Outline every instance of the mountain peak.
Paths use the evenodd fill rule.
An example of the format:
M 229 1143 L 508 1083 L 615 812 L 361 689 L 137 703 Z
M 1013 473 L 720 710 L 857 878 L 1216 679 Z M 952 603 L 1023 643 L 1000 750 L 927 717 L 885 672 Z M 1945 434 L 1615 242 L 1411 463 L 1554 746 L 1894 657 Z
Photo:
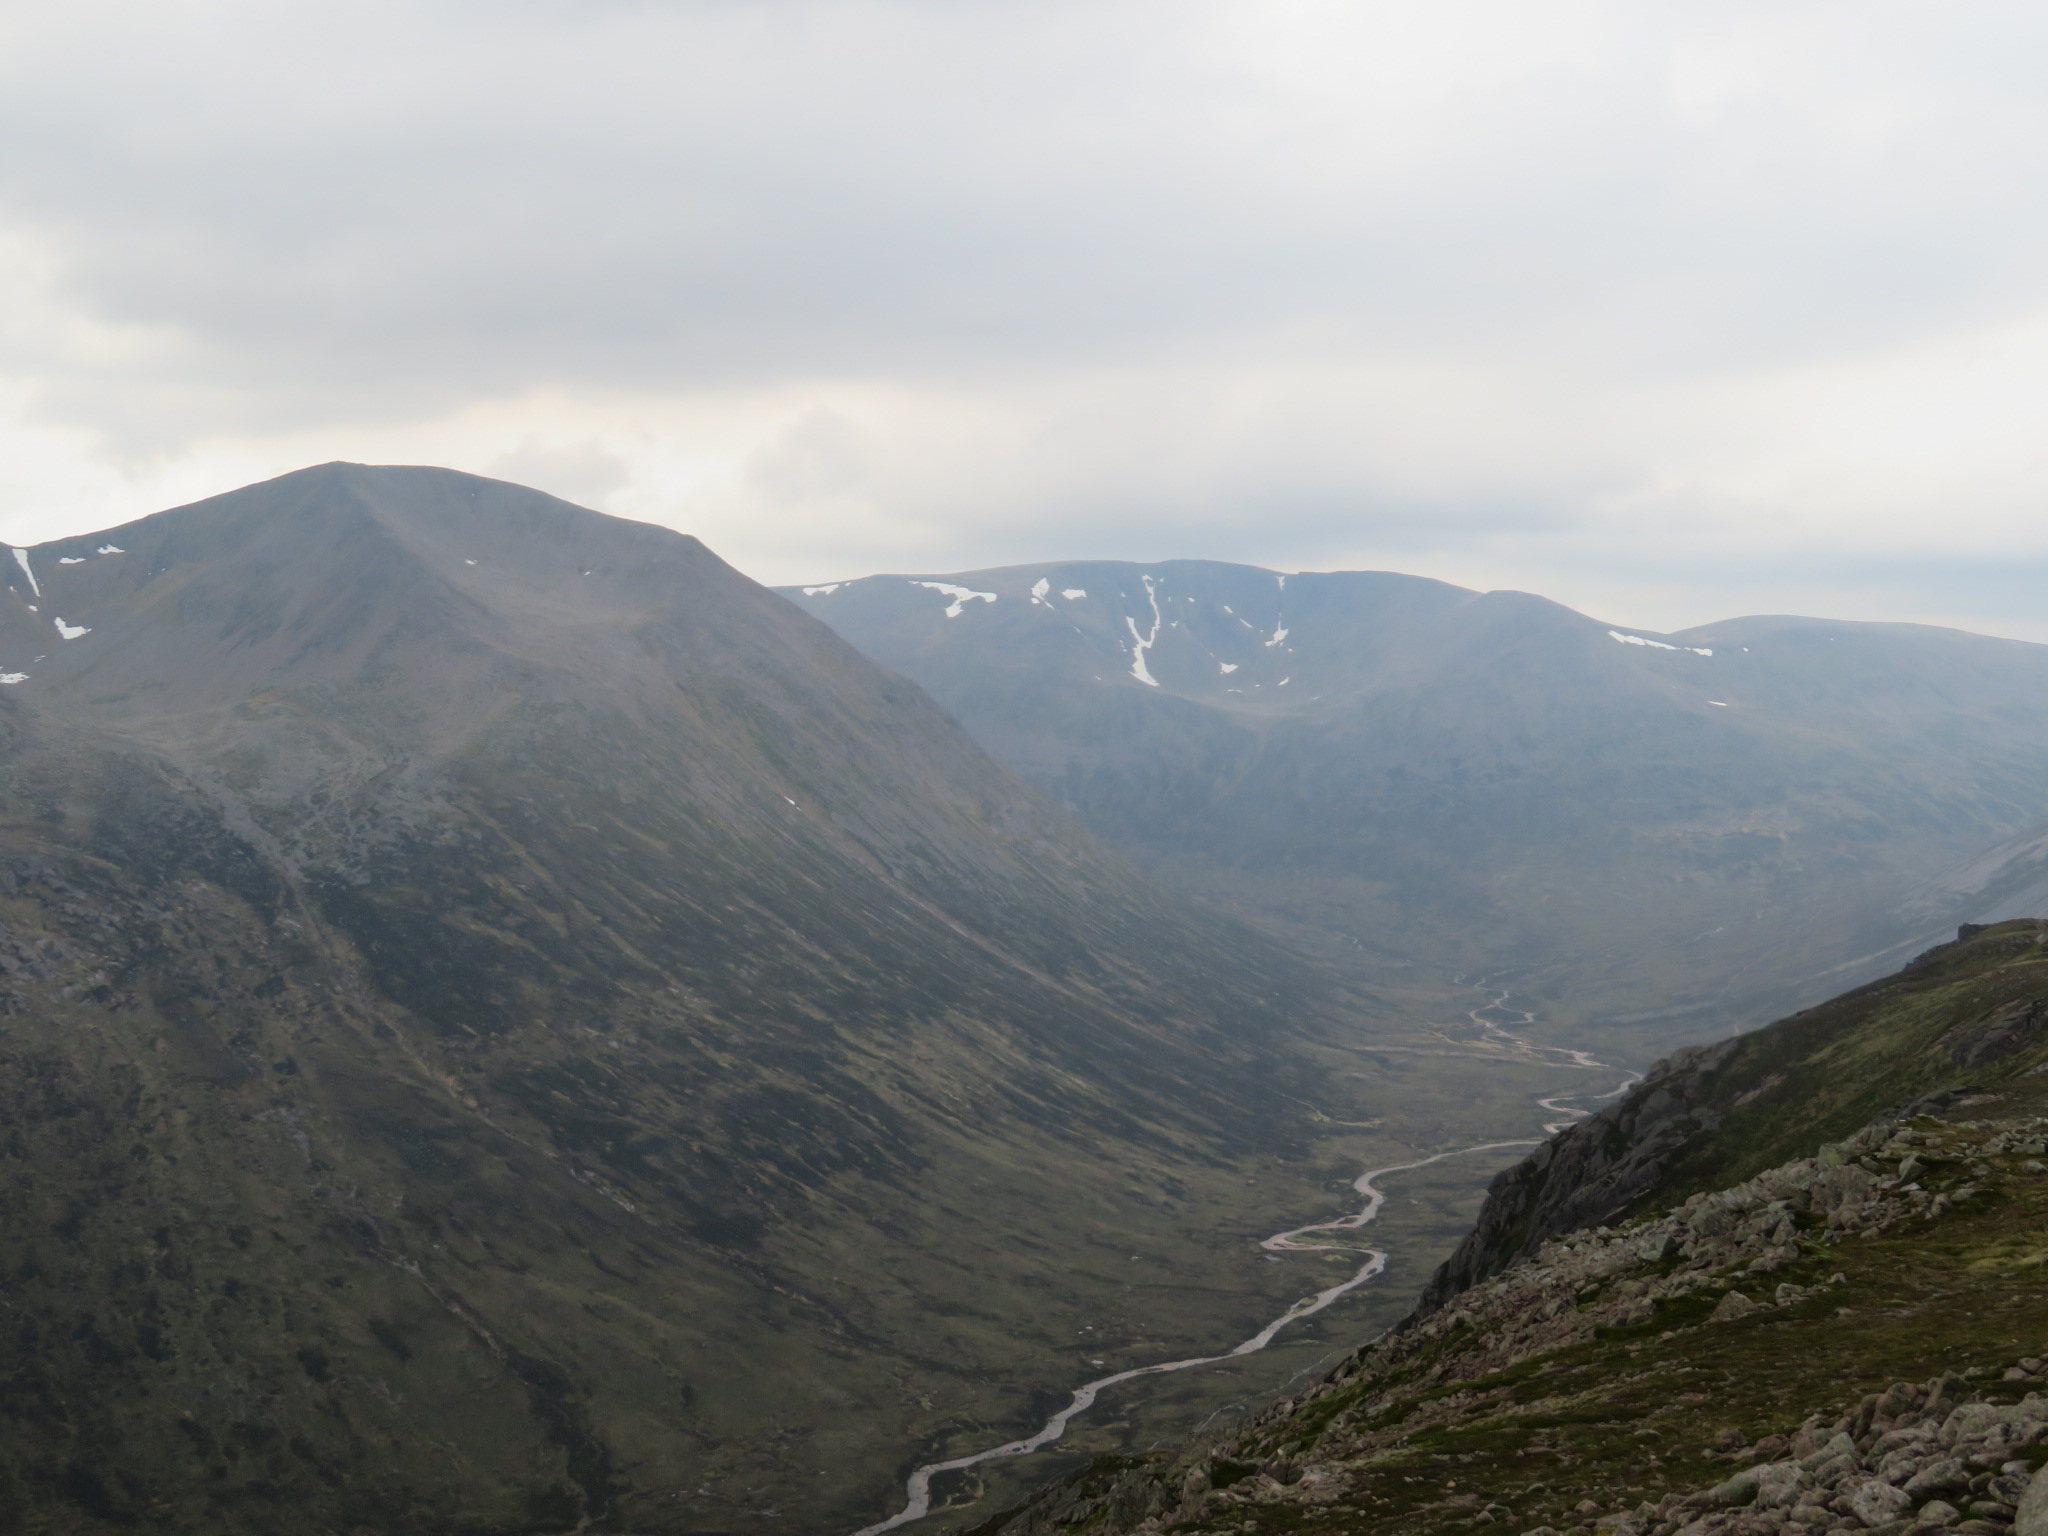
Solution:
M 335 463 L 316 466 L 92 534 L 17 550 L 0 571 L 0 676 L 12 677 L 17 701 L 131 723 L 137 705 L 159 715 L 230 706 L 278 687 L 349 686 L 401 672 L 467 710 L 499 688 L 487 675 L 512 660 L 522 671 L 596 665 L 592 650 L 630 651 L 632 632 L 686 607 L 749 605 L 779 622 L 782 607 L 687 535 L 583 509 L 524 487 L 439 468 Z

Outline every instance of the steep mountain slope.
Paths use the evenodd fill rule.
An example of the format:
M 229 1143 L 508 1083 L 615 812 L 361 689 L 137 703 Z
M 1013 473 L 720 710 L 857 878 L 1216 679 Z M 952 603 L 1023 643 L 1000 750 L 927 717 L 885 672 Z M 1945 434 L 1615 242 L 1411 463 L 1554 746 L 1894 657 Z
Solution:
M 1180 1260 L 1160 1336 L 1207 1339 L 1266 1313 L 1281 1282 L 1210 1263 L 1248 1196 L 1233 1160 L 1303 1138 L 1301 1037 L 1340 1006 L 1288 953 L 1161 896 L 983 754 L 926 698 L 684 537 L 449 471 L 329 465 L 14 557 L 0 599 L 1 1252 L 7 1256 L 0 1531 L 722 1530 L 775 1519 L 805 1530 L 855 1525 L 887 1502 L 899 1466 L 966 1423 L 1007 1423 L 1065 1377 L 1077 1317 L 1131 1291 L 1135 1243 Z
M 1053 1533 L 1467 1531 L 1479 1526 L 1612 1536 L 1775 1536 L 1834 1530 L 2032 1536 L 2048 1519 L 2048 1345 L 2043 1234 L 2048 1198 L 2048 924 L 2034 919 L 1967 934 L 1879 984 L 1721 1047 L 1674 1057 L 1611 1112 L 1574 1126 L 1497 1183 L 1475 1242 L 1441 1278 L 1433 1309 L 1350 1354 L 1318 1385 L 1178 1454 L 1106 1460 L 977 1530 L 980 1536 Z M 1867 1109 L 1897 1093 L 1916 1098 L 1858 1124 Z
M 1768 1027 L 1705 1047 L 1688 1048 L 1655 1065 L 1631 1091 L 1495 1179 L 1478 1223 L 1425 1292 L 1424 1306 L 1435 1305 L 1534 1251 L 1542 1240 L 1558 1233 L 1622 1219 L 1743 1178 L 1808 1151 L 1815 1140 L 1843 1136 L 1889 1111 L 1970 1099 L 2033 1073 L 2048 1055 L 2048 921 L 2030 919 L 1964 930 L 1957 941 L 1928 952 L 1896 974 Z
M 1323 948 L 1434 972 L 1506 973 L 1560 1025 L 1601 1021 L 1610 1040 L 1649 1048 L 1781 1011 L 1882 967 L 1975 911 L 1939 890 L 1903 908 L 1905 896 L 2048 816 L 2048 648 L 1915 626 L 1751 617 L 1668 637 L 1617 629 L 1526 593 L 1480 593 L 1388 573 L 1278 574 L 1246 567 L 1180 560 L 1152 566 L 1080 563 L 783 589 L 870 654 L 927 686 L 986 745 L 1117 843 L 1179 882 Z

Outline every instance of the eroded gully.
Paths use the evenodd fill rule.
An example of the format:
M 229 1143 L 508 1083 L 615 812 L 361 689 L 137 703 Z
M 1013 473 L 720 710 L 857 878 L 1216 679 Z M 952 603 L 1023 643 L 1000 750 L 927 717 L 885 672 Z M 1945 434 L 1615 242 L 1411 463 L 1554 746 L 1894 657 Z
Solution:
M 1459 1147 L 1416 1160 L 1366 1170 L 1351 1185 L 1366 1203 L 1351 1215 L 1284 1231 L 1263 1239 L 1259 1246 L 1269 1252 L 1352 1252 L 1362 1260 L 1350 1277 L 1300 1300 L 1248 1338 L 1223 1353 L 1156 1363 L 1105 1375 L 1075 1388 L 1071 1401 L 1030 1436 L 962 1456 L 918 1466 L 906 1480 L 904 1506 L 891 1517 L 860 1529 L 853 1536 L 878 1536 L 926 1517 L 931 1511 L 931 1484 L 936 1477 L 991 1461 L 1029 1455 L 1057 1442 L 1073 1419 L 1089 1410 L 1104 1391 L 1124 1382 L 1196 1368 L 1259 1352 L 1289 1325 L 1320 1312 L 1384 1271 L 1389 1251 L 1353 1243 L 1309 1240 L 1317 1235 L 1357 1232 L 1375 1222 L 1388 1196 L 1376 1185 L 1379 1179 L 1462 1156 L 1540 1144 L 1540 1139 L 1520 1138 Z M 1489 1015 L 1510 1015 L 1519 1026 L 1533 1025 L 1535 1014 L 1508 1006 L 1509 993 L 1503 989 L 1467 1015 L 1484 1033 L 1488 1057 L 1592 1071 L 1618 1070 L 1580 1050 L 1534 1044 Z M 1600 1094 L 1558 1094 L 1537 1099 L 1538 1106 L 1564 1118 L 1543 1123 L 1546 1137 L 1592 1112 L 1562 1102 L 1573 1098 L 1597 1102 L 1623 1094 L 1638 1078 L 1629 1073 L 1616 1088 Z

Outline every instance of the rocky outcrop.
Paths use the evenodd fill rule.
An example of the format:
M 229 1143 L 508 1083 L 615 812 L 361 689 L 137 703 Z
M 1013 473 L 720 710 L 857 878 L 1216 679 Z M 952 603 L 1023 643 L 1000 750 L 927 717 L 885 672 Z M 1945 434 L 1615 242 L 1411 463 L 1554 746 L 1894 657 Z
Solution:
M 1975 1358 L 1982 1342 L 2039 1325 L 2039 1241 L 2026 1235 L 2048 1210 L 2047 1106 L 2037 1084 L 2022 1114 L 2008 1097 L 1999 1121 L 1881 1123 L 1732 1186 L 1698 1193 L 1651 1217 L 1549 1237 L 1522 1262 L 1351 1355 L 1314 1389 L 1171 1461 L 1103 1463 L 981 1529 L 979 1536 L 1045 1536 L 1084 1528 L 1101 1536 L 1373 1529 L 1418 1536 L 1486 1527 L 1525 1536 L 1803 1536 L 1954 1531 L 1973 1536 L 2048 1536 L 2048 1488 L 2035 1473 L 2048 1457 L 2048 1347 L 1988 1365 Z M 1871 1343 L 1955 1361 L 1931 1377 L 1866 1387 L 1831 1402 Z
M 1535 1252 L 1549 1236 L 1613 1221 L 1779 1161 L 1825 1137 L 1844 1134 L 1882 1112 L 1898 1119 L 1957 1106 L 2035 1061 L 2048 1041 L 2048 923 L 2028 920 L 1963 928 L 1957 941 L 1923 955 L 1897 975 L 1750 1034 L 1678 1052 L 1657 1064 L 1620 1100 L 1556 1136 L 1527 1159 L 1496 1176 L 1476 1225 L 1432 1279 L 1419 1304 L 1424 1314 Z
M 1535 1252 L 1548 1237 L 1605 1222 L 1627 1209 L 1660 1181 L 1670 1155 L 1696 1135 L 1713 1129 L 1722 1119 L 1706 1093 L 1736 1044 L 1732 1041 L 1710 1047 L 1686 1049 L 1655 1065 L 1636 1088 L 1613 1105 L 1560 1133 L 1528 1158 L 1496 1175 L 1475 1225 L 1433 1277 L 1420 1302 L 1421 1311 L 1430 1312 L 1478 1282 Z

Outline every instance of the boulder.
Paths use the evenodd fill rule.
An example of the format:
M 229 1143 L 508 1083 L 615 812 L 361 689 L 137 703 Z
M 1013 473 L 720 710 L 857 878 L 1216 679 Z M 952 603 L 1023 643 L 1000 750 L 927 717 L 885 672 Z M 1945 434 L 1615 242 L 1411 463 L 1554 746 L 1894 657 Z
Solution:
M 1749 1504 L 1757 1497 L 1761 1468 L 1752 1467 L 1744 1470 L 1708 1491 L 1700 1498 L 1700 1502 L 1711 1507 L 1732 1507 Z
M 1967 1492 L 1972 1475 L 1959 1458 L 1942 1458 L 1925 1466 L 1904 1483 L 1904 1491 L 1917 1502 L 1946 1495 Z
M 1756 1304 L 1748 1297 L 1737 1291 L 1729 1291 L 1721 1300 L 1711 1315 L 1711 1320 L 1716 1322 L 1738 1319 L 1756 1310 Z
M 1812 1480 L 1804 1468 L 1795 1462 L 1777 1462 L 1756 1467 L 1756 1483 L 1755 1502 L 1759 1508 L 1788 1510 L 1801 1501 Z
M 1847 1489 L 1844 1496 L 1851 1512 L 1867 1527 L 1876 1528 L 1902 1518 L 1912 1507 L 1912 1498 L 1901 1489 L 1878 1479 L 1866 1479 Z
M 2033 1475 L 2023 1496 L 2019 1499 L 2013 1525 L 2014 1536 L 2048 1536 L 2048 1467 Z

